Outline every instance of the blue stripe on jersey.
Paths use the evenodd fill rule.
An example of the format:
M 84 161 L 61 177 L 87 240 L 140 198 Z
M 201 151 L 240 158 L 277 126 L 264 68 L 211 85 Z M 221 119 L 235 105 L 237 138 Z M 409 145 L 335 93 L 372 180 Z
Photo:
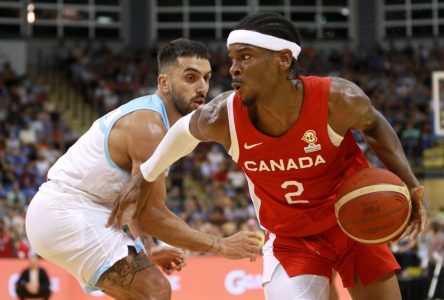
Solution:
M 170 127 L 165 106 L 163 102 L 157 94 L 151 94 L 153 95 L 148 95 L 137 98 L 119 107 L 105 115 L 99 119 L 99 126 L 101 130 L 105 136 L 104 141 L 104 146 L 106 158 L 110 166 L 118 169 L 125 172 L 129 172 L 129 170 L 124 169 L 118 166 L 111 158 L 109 152 L 108 141 L 111 130 L 117 120 L 130 113 L 137 110 L 146 109 L 158 112 L 161 116 L 164 124 L 168 131 Z

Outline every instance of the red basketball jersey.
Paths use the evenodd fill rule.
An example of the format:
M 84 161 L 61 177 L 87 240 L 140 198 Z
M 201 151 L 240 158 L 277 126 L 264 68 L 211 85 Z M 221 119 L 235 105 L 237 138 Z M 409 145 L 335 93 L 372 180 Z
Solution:
M 347 132 L 340 145 L 336 146 L 332 143 L 328 133 L 328 102 L 331 78 L 311 77 L 301 77 L 304 88 L 304 98 L 299 118 L 288 132 L 279 137 L 271 137 L 262 133 L 255 128 L 248 115 L 248 108 L 242 104 L 240 96 L 236 94 L 227 101 L 231 137 L 232 143 L 229 153 L 246 175 L 252 200 L 261 226 L 278 236 L 304 236 L 319 233 L 335 225 L 336 221 L 334 212 L 335 192 L 345 177 L 358 170 L 368 166 L 368 162 L 353 138 L 351 131 Z

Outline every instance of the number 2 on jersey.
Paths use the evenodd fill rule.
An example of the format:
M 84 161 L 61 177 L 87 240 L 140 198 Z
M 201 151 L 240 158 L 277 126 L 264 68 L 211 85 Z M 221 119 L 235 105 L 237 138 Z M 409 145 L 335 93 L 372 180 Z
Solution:
M 285 193 L 285 197 L 286 199 L 289 204 L 307 203 L 310 201 L 306 200 L 293 200 L 292 197 L 300 196 L 303 192 L 304 188 L 301 182 L 295 181 L 286 181 L 280 186 L 284 189 L 295 187 L 297 191 Z

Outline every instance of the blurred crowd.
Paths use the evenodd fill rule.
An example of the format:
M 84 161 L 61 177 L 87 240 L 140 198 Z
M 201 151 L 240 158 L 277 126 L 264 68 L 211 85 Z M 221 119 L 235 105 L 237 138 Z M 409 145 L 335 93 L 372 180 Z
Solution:
M 400 138 L 411 164 L 415 166 L 421 165 L 421 152 L 434 145 L 430 106 L 431 92 L 431 71 L 440 69 L 444 64 L 444 52 L 436 40 L 431 47 L 426 48 L 418 44 L 408 44 L 399 49 L 392 45 L 386 49 L 377 46 L 370 50 L 353 51 L 346 47 L 342 49 L 322 49 L 306 46 L 300 58 L 299 73 L 305 75 L 339 76 L 354 82 L 363 89 L 375 105 L 388 120 Z M 56 49 L 56 59 L 58 63 L 87 102 L 92 104 L 95 110 L 101 115 L 115 108 L 131 99 L 154 91 L 157 77 L 156 60 L 156 49 L 137 51 L 125 49 L 117 53 L 112 51 L 105 43 L 76 43 L 69 47 L 62 42 Z M 231 89 L 231 79 L 228 72 L 231 62 L 227 56 L 225 48 L 213 49 L 211 61 L 213 69 L 209 99 L 224 91 Z M 374 157 L 370 157 L 371 161 L 376 164 Z M 362 147 L 367 150 L 365 144 L 361 143 Z
M 17 76 L 9 65 L 5 64 L 0 72 L 0 257 L 26 257 L 29 251 L 24 230 L 24 219 L 26 208 L 39 186 L 44 181 L 48 167 L 75 141 L 76 136 L 66 124 L 63 114 L 49 101 L 47 92 L 34 84 L 25 76 Z M 398 50 L 393 44 L 387 49 L 376 47 L 369 51 L 347 49 L 327 50 L 306 46 L 300 59 L 299 74 L 304 75 L 340 76 L 354 82 L 366 92 L 377 109 L 381 111 L 396 131 L 413 166 L 421 166 L 422 151 L 433 146 L 435 142 L 432 127 L 430 102 L 431 96 L 431 72 L 444 65 L 444 50 L 436 43 L 429 49 L 412 43 Z M 191 155 L 182 159 L 170 169 L 168 180 L 167 206 L 194 228 L 222 236 L 228 236 L 241 229 L 250 230 L 259 230 L 255 215 L 255 210 L 249 197 L 246 179 L 219 144 L 202 143 Z M 92 106 L 101 115 L 136 97 L 155 92 L 157 74 L 156 63 L 156 50 L 133 51 L 127 48 L 116 53 L 104 43 L 87 43 L 75 42 L 70 45 L 61 42 L 54 51 L 56 66 Z M 391 245 L 402 266 L 417 265 L 424 270 L 444 253 L 444 211 L 434 218 L 433 226 L 420 239 L 412 242 L 404 241 Z M 213 50 L 211 59 L 213 70 L 209 99 L 221 92 L 230 89 L 231 81 L 228 71 L 231 63 L 224 48 Z M 367 147 L 360 135 L 356 133 L 356 138 L 372 164 L 380 166 L 379 162 Z
M 7 62 L 0 71 L 0 257 L 24 257 L 28 255 L 29 248 L 24 229 L 24 220 L 27 206 L 41 184 L 45 181 L 48 169 L 74 140 L 73 133 L 63 120 L 63 116 L 48 99 L 48 93 L 40 87 L 35 85 L 25 76 L 18 76 Z

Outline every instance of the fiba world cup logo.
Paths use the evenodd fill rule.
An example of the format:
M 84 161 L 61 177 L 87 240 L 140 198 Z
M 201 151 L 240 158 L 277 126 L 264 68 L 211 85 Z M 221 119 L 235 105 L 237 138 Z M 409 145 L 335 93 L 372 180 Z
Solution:
M 307 130 L 304 134 L 302 138 L 302 140 L 309 144 L 305 147 L 304 148 L 305 153 L 309 153 L 313 152 L 318 151 L 321 149 L 321 145 L 320 144 L 316 144 L 317 140 L 316 132 L 313 130 Z

